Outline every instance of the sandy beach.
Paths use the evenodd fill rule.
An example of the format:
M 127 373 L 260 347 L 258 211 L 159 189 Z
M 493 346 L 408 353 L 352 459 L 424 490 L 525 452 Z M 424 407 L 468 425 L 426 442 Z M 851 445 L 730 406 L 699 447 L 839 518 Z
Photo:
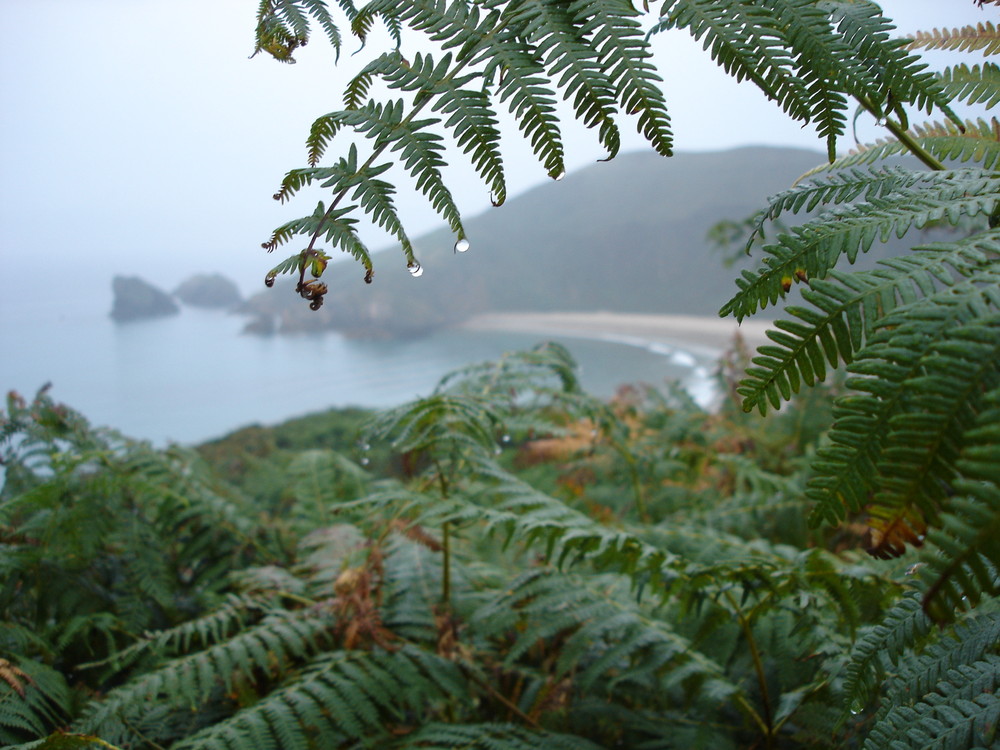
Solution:
M 693 352 L 716 356 L 732 345 L 735 335 L 740 334 L 747 346 L 754 348 L 767 341 L 765 333 L 772 321 L 749 320 L 738 326 L 733 320 L 699 316 L 614 313 L 598 312 L 489 313 L 476 316 L 465 322 L 461 327 L 472 330 L 491 330 L 589 338 L 639 344 L 646 342 L 680 346 Z

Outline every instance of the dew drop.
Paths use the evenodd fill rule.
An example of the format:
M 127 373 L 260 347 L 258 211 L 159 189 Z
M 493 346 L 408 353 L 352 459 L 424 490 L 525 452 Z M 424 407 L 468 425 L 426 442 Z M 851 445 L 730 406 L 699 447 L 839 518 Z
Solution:
M 565 171 L 562 171 L 552 177 L 555 181 L 560 181 L 564 179 L 565 175 Z
M 466 239 L 463 238 L 458 240 L 455 244 L 454 248 L 455 252 L 459 253 L 463 253 L 467 252 L 470 248 L 470 242 Z
M 502 437 L 502 442 L 505 443 L 509 443 L 511 440 L 511 436 L 508 434 L 504 434 Z
M 496 446 L 494 449 L 494 455 L 499 455 L 503 452 L 500 446 Z
M 366 456 L 365 456 L 360 459 L 360 463 L 362 466 L 366 466 L 370 464 L 370 459 Z
M 420 277 L 423 273 L 423 269 L 421 265 L 417 262 L 413 262 L 407 266 L 409 273 L 415 278 Z
M 361 442 L 358 447 L 362 451 L 367 451 L 370 449 L 370 445 L 366 442 Z

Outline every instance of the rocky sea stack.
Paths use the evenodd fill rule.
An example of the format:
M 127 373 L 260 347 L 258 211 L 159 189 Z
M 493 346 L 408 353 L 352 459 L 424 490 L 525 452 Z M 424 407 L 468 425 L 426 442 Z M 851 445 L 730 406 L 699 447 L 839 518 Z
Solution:
M 124 322 L 175 315 L 180 312 L 178 305 L 168 294 L 138 277 L 115 276 L 112 283 L 114 298 L 111 316 L 116 322 Z
M 199 274 L 189 278 L 179 285 L 174 292 L 174 296 L 186 305 L 205 308 L 229 309 L 238 305 L 243 301 L 238 288 L 234 282 L 219 274 Z

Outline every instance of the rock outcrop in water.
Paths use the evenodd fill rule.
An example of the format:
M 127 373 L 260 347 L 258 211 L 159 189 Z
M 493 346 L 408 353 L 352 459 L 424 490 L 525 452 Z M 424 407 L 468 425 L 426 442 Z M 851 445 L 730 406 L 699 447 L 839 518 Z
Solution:
M 116 322 L 124 322 L 175 315 L 181 311 L 170 295 L 138 277 L 115 276 L 112 283 L 114 298 L 111 316 Z
M 237 306 L 243 301 L 238 288 L 233 281 L 219 274 L 198 274 L 187 279 L 174 290 L 174 296 L 185 304 L 196 307 L 229 309 Z

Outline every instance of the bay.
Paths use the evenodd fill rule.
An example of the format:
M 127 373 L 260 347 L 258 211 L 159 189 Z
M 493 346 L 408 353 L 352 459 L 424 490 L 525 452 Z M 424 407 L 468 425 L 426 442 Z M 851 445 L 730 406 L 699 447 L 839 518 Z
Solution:
M 162 445 L 170 442 L 195 443 L 220 436 L 247 424 L 272 424 L 296 415 L 342 406 L 387 407 L 429 394 L 442 375 L 474 362 L 496 359 L 505 352 L 529 348 L 543 340 L 555 340 L 567 346 L 581 367 L 581 383 L 593 394 L 610 397 L 620 384 L 641 382 L 659 386 L 669 379 L 680 379 L 694 392 L 703 394 L 713 362 L 706 356 L 667 347 L 584 339 L 455 329 L 408 341 L 356 341 L 335 334 L 259 337 L 240 334 L 246 319 L 223 312 L 184 308 L 179 316 L 116 325 L 98 305 L 81 305 L 72 313 L 5 316 L 0 323 L 0 387 L 31 397 L 43 384 L 52 383 L 51 397 L 83 413 L 93 424 L 112 427 L 127 435 Z

